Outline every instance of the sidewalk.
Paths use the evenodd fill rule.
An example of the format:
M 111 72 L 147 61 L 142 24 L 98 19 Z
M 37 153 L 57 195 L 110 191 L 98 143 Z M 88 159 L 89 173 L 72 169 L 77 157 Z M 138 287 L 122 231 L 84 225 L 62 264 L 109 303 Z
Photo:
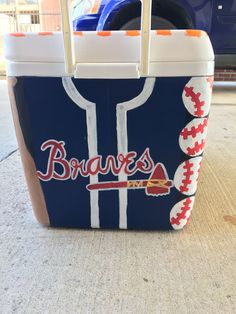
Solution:
M 20 313 L 32 314 L 37 313 L 92 313 L 111 314 L 115 313 L 154 314 L 208 314 L 236 313 L 236 152 L 236 89 L 228 91 L 224 89 L 220 93 L 215 92 L 211 114 L 209 134 L 196 202 L 190 225 L 182 232 L 145 232 L 62 230 L 43 228 L 39 226 L 33 217 L 31 205 L 28 195 L 18 151 L 0 162 L 0 206 L 1 210 L 0 221 L 0 312 L 5 314 Z
M 9 103 L 8 95 L 7 90 L 7 84 L 5 80 L 0 80 L 0 161 L 7 157 L 9 155 L 14 151 L 16 150 L 18 146 L 16 140 L 13 122 L 11 115 L 11 111 Z

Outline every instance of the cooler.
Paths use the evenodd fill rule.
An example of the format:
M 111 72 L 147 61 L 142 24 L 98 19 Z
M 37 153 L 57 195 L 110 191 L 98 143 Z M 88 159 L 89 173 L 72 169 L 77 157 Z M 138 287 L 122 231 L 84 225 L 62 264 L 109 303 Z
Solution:
M 161 230 L 182 229 L 189 221 L 194 203 L 206 138 L 213 83 L 214 65 L 214 55 L 210 41 L 205 32 L 196 30 L 165 30 L 149 31 L 150 23 L 144 22 L 141 31 L 66 32 L 69 23 L 64 15 L 64 33 L 13 33 L 5 36 L 5 52 L 12 109 L 22 160 L 35 214 L 42 224 L 56 227 Z M 143 22 L 151 10 L 147 7 L 143 11 Z

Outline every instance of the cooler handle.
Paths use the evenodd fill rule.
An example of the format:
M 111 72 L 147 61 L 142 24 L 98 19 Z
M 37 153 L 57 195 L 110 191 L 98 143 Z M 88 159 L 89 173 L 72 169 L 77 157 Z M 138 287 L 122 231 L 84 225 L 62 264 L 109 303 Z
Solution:
M 141 39 L 140 64 L 138 70 L 138 77 L 148 76 L 149 72 L 150 58 L 150 53 L 151 31 L 151 24 L 152 4 L 152 0 L 140 0 L 142 3 L 141 26 Z M 70 22 L 70 16 L 68 6 L 68 0 L 60 0 L 62 19 L 62 28 L 64 45 L 65 65 L 65 70 L 68 75 L 74 76 L 76 65 L 74 56 L 73 51 L 74 51 L 73 32 L 72 26 Z
M 141 49 L 140 56 L 141 58 L 139 68 L 140 76 L 149 76 L 150 56 L 151 35 L 151 26 L 152 6 L 152 0 L 141 0 L 142 4 L 141 25 Z
M 65 70 L 68 75 L 72 75 L 73 76 L 75 65 L 73 53 L 73 47 L 74 47 L 73 43 L 73 39 L 72 32 L 73 34 L 72 26 L 70 22 L 70 17 L 68 7 L 68 1 L 66 0 L 60 0 L 61 11 L 62 25 L 63 40 L 64 46 L 65 67 Z

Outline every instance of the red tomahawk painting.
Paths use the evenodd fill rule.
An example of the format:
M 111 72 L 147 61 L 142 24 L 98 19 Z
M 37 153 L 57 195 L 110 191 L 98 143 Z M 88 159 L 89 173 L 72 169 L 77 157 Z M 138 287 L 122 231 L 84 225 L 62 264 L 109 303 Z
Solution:
M 165 167 L 160 163 L 158 163 L 155 168 L 148 180 L 135 180 L 123 181 L 101 182 L 94 184 L 90 184 L 86 186 L 89 191 L 96 190 L 104 191 L 122 189 L 145 189 L 146 195 L 155 196 L 162 196 L 170 194 L 170 190 L 173 186 L 173 181 L 169 179 Z

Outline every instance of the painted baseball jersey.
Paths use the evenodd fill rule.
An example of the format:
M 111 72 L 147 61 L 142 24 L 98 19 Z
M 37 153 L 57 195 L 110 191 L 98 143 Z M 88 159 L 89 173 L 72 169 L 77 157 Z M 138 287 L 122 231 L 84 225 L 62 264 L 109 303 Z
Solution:
M 195 196 L 206 138 L 213 77 L 165 77 L 155 78 L 107 80 L 59 78 L 27 77 L 18 77 L 14 90 L 20 124 L 26 146 L 35 163 L 38 177 L 42 188 L 51 225 L 55 227 L 145 229 L 180 230 L 189 222 Z

